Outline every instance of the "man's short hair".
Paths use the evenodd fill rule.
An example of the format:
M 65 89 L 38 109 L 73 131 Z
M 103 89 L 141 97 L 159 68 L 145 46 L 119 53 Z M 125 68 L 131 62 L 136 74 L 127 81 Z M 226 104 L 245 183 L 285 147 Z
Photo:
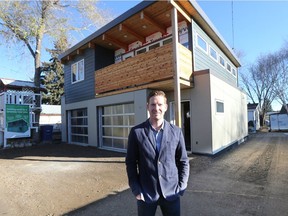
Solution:
M 167 103 L 167 99 L 166 95 L 163 91 L 159 90 L 154 90 L 150 92 L 147 98 L 147 103 L 149 103 L 150 98 L 156 96 L 163 96 L 165 100 L 166 105 Z

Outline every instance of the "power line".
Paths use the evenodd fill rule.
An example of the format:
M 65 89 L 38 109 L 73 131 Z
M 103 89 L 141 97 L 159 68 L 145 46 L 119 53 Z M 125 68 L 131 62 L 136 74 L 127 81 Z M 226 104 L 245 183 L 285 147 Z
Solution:
M 234 50 L 234 4 L 233 0 L 231 2 L 231 11 L 232 15 L 231 13 L 232 17 L 232 50 Z

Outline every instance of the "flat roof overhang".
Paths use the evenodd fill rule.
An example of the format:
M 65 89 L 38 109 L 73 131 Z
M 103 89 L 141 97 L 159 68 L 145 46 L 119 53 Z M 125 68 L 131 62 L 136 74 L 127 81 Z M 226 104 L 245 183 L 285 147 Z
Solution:
M 237 58 L 213 25 L 209 19 L 195 1 L 177 1 L 169 0 L 167 1 L 145 1 L 141 2 L 137 5 L 121 15 L 97 31 L 78 43 L 68 50 L 59 56 L 63 63 L 73 59 L 77 55 L 82 53 L 82 51 L 88 48 L 93 48 L 97 45 L 113 50 L 117 50 L 122 48 L 128 51 L 128 45 L 137 41 L 144 43 L 146 37 L 156 32 L 160 32 L 165 36 L 167 28 L 171 26 L 171 8 L 176 7 L 179 12 L 178 17 L 179 22 L 189 19 L 190 17 L 200 26 L 231 60 L 238 68 L 241 65 Z

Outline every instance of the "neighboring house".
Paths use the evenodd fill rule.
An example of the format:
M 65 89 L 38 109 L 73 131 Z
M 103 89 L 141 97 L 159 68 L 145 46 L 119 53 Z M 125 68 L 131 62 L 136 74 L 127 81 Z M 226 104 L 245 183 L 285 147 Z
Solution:
M 127 145 L 127 138 L 131 127 L 146 120 L 148 116 L 146 108 L 146 97 L 151 89 L 157 89 L 164 90 L 167 94 L 169 107 L 165 119 L 182 127 L 185 138 L 187 150 L 194 153 L 214 154 L 235 143 L 241 143 L 248 135 L 247 108 L 246 94 L 238 88 L 238 68 L 240 64 L 234 53 L 225 42 L 207 17 L 195 1 L 171 1 L 143 1 L 74 46 L 60 56 L 65 72 L 65 95 L 61 100 L 62 126 L 62 141 L 74 144 L 94 146 L 115 151 L 126 151 Z
M 279 113 L 274 113 L 269 115 L 270 127 L 270 131 L 283 131 L 283 130 L 287 131 L 288 129 L 288 113 L 284 105 L 283 105 Z
M 45 143 L 46 142 L 50 142 L 57 143 L 61 142 L 61 105 L 50 105 L 42 104 L 41 106 L 42 110 L 40 116 L 40 123 L 39 121 L 40 127 L 41 141 Z
M 283 105 L 282 106 L 279 112 L 281 114 L 288 114 L 288 112 L 286 108 L 287 106 L 288 108 L 288 103 L 285 108 L 285 104 Z
M 258 103 L 252 103 L 254 104 L 248 103 L 247 107 L 248 111 L 248 128 L 249 132 L 254 132 L 254 133 L 260 129 L 260 107 Z
M 60 129 L 61 123 L 61 105 L 48 105 L 42 104 L 41 106 L 42 110 L 40 114 L 40 120 L 39 124 L 42 125 L 53 125 L 54 127 L 54 129 Z
M 35 93 L 36 89 L 37 92 L 42 91 L 46 92 L 46 89 L 42 87 L 39 89 L 35 86 L 33 82 L 2 78 L 0 78 L 0 146 L 6 147 L 8 139 L 23 138 L 27 138 L 31 136 L 31 130 L 33 129 L 38 130 L 38 127 L 34 127 L 36 122 L 35 121 L 35 116 L 34 111 L 42 108 L 36 106 L 36 100 L 41 100 L 41 93 Z

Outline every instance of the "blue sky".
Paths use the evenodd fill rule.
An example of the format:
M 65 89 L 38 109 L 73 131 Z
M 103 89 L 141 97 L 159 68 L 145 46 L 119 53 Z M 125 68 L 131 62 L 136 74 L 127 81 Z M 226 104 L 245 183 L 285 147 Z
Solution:
M 249 64 L 253 63 L 260 55 L 279 50 L 288 39 L 288 30 L 287 26 L 288 14 L 288 1 L 262 1 L 258 0 L 254 1 L 242 0 L 241 1 L 233 0 L 233 11 L 232 8 L 232 0 L 226 0 L 220 1 L 214 0 L 198 0 L 197 2 L 227 43 L 227 44 L 243 53 L 243 57 L 240 58 L 242 65 L 242 70 L 245 70 Z M 28 80 L 33 77 L 33 60 L 27 50 L 24 55 L 22 50 L 15 47 L 7 48 L 1 44 L 0 49 L 0 61 L 1 68 L 0 73 L 0 77 Z M 100 5 L 111 10 L 112 14 L 118 16 L 141 1 L 119 1 L 105 1 Z M 234 28 L 232 29 L 232 19 Z M 234 39 L 232 37 L 234 31 Z
M 288 15 L 287 11 L 288 7 L 288 1 L 233 1 L 233 15 L 234 37 L 234 48 L 243 52 L 244 56 L 241 60 L 242 66 L 252 63 L 260 55 L 278 50 L 284 44 L 285 40 L 288 41 L 288 28 L 285 27 L 288 19 Z M 232 24 L 232 1 L 221 1 L 223 2 L 215 1 L 198 1 L 199 4 L 223 37 L 230 46 L 233 47 Z
M 198 3 L 220 33 L 224 39 L 230 46 L 243 53 L 243 55 L 240 59 L 242 65 L 240 72 L 244 73 L 251 64 L 261 55 L 277 51 L 287 42 L 288 46 L 288 28 L 286 27 L 288 18 L 288 1 L 259 1 L 261 0 L 253 1 L 244 0 L 242 1 L 233 1 L 233 16 L 232 15 L 232 1 L 219 1 L 211 0 L 209 1 L 198 1 Z M 272 105 L 274 110 L 280 110 L 281 104 L 275 101 Z M 234 37 L 234 41 L 232 35 L 232 17 L 233 17 Z

